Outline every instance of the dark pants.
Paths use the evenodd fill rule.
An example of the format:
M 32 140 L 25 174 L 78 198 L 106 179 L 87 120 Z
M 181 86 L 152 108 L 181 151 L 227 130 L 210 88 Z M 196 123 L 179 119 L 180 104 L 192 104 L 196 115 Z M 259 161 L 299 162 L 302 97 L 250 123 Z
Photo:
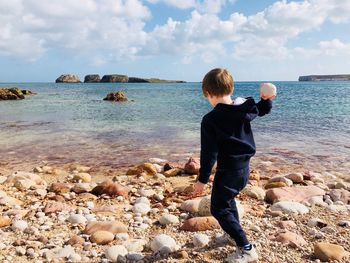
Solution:
M 214 181 L 212 190 L 211 201 L 211 213 L 218 221 L 223 230 L 233 238 L 238 246 L 242 247 L 249 244 L 246 235 L 239 222 L 239 217 L 234 197 L 245 187 L 248 181 L 249 177 L 249 167 L 237 170 L 217 170 Z

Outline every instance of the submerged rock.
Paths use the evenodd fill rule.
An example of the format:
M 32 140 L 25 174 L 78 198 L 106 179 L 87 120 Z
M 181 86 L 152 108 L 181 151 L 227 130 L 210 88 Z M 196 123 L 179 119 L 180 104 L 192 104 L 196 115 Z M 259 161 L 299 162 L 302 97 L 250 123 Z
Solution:
M 99 83 L 101 80 L 100 76 L 97 74 L 88 74 L 90 75 L 86 75 L 84 79 L 84 83 Z
M 117 92 L 112 92 L 107 95 L 103 100 L 109 101 L 113 101 L 120 102 L 126 101 L 128 100 L 124 92 L 122 91 L 115 91 Z
M 77 75 L 71 74 L 62 74 L 61 76 L 56 79 L 56 83 L 79 83 L 81 82 L 79 77 Z

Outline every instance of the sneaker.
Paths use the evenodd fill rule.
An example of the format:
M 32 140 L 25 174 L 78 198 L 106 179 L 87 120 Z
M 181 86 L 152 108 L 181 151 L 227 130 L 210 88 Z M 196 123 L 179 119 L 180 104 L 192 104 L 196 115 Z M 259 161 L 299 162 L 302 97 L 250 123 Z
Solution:
M 237 249 L 235 253 L 227 258 L 226 258 L 225 262 L 230 263 L 244 263 L 257 262 L 258 260 L 258 255 L 256 250 L 254 246 L 252 246 L 251 250 L 246 250 L 237 247 Z M 238 251 L 240 252 L 237 252 Z

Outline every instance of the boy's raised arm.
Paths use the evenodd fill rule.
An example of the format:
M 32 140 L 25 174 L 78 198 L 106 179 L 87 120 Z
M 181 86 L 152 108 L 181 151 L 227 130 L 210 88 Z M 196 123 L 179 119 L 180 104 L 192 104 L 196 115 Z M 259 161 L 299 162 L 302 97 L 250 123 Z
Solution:
M 259 116 L 263 116 L 269 113 L 270 113 L 270 112 L 272 108 L 272 100 L 269 99 L 265 99 L 261 98 L 261 100 L 257 103 L 256 104 L 257 107 L 259 112 L 258 115 Z
M 216 139 L 215 138 L 215 131 L 214 127 L 209 123 L 205 117 L 204 117 L 201 123 L 201 140 L 200 163 L 200 168 L 199 172 L 198 181 L 204 184 L 208 183 L 211 173 L 212 169 L 216 161 L 218 152 Z

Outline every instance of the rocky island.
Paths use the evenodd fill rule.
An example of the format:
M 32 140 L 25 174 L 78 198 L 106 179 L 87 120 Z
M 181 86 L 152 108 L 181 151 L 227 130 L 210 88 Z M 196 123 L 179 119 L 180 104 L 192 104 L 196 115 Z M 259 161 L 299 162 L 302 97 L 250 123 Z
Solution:
M 147 78 L 131 77 L 126 76 L 128 75 L 114 74 L 110 74 L 104 75 L 101 79 L 100 75 L 96 74 L 89 74 L 84 77 L 84 83 L 186 83 L 185 81 L 177 80 L 167 80 L 156 78 Z M 81 82 L 78 76 L 74 74 L 62 74 L 61 76 L 56 79 L 56 83 L 81 83 Z
M 350 74 L 344 74 L 342 75 L 316 75 L 300 76 L 298 80 L 301 81 L 350 81 Z

